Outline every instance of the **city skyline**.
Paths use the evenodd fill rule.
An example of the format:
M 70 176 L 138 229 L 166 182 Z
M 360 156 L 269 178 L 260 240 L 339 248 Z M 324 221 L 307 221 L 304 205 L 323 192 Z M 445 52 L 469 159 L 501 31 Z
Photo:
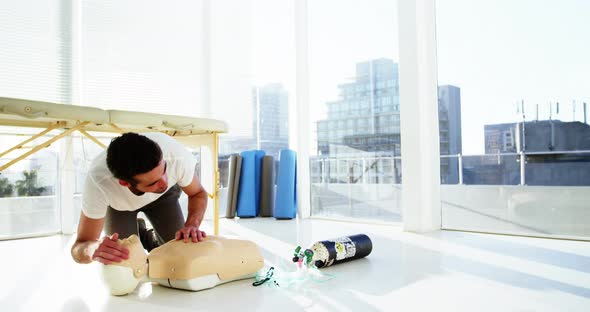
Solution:
M 170 103 L 183 103 L 174 109 L 177 114 L 200 115 L 227 120 L 232 135 L 244 135 L 251 132 L 251 123 L 243 121 L 243 116 L 251 113 L 249 103 L 251 86 L 280 82 L 289 93 L 290 111 L 293 119 L 296 69 L 295 59 L 294 6 L 291 1 L 258 0 L 230 3 L 235 10 L 227 10 L 230 4 L 225 2 L 212 2 L 209 67 L 210 81 L 203 82 L 200 39 L 203 34 L 199 23 L 187 18 L 188 12 L 177 7 L 167 14 L 178 14 L 173 23 L 165 26 L 152 24 L 152 17 L 160 13 L 157 7 L 143 11 L 134 18 L 135 24 L 119 13 L 119 6 L 107 3 L 86 3 L 82 8 L 84 18 L 79 29 L 84 37 L 83 46 L 85 52 L 80 60 L 83 104 L 112 108 L 118 103 L 125 103 L 126 107 L 151 112 L 170 113 Z M 549 108 L 553 106 L 552 119 L 565 121 L 582 120 L 582 102 L 590 103 L 590 80 L 586 73 L 590 72 L 590 63 L 585 60 L 585 55 L 590 55 L 590 41 L 584 40 L 590 28 L 590 22 L 584 15 L 590 11 L 590 2 L 581 0 L 545 1 L 522 0 L 517 2 L 502 0 L 481 3 L 465 0 L 436 1 L 437 63 L 439 85 L 454 85 L 462 87 L 463 154 L 484 154 L 485 146 L 483 139 L 485 125 L 523 120 L 516 107 L 524 99 L 528 120 L 535 120 L 537 103 L 539 107 L 539 119 L 549 119 Z M 325 103 L 337 97 L 338 84 L 355 76 L 352 64 L 378 58 L 387 58 L 398 61 L 397 1 L 372 0 L 367 3 L 344 1 L 313 1 L 308 3 L 309 105 L 311 123 L 326 117 Z M 29 58 L 39 51 L 48 64 L 58 64 L 51 57 L 59 57 L 59 40 L 49 35 L 58 33 L 56 29 L 38 28 L 34 33 L 54 43 L 41 51 L 33 45 L 23 47 Z M 155 38 L 165 43 L 156 49 L 143 49 L 143 53 L 137 53 L 138 47 L 151 47 Z M 38 72 L 41 67 L 36 63 L 21 64 L 29 72 Z M 6 81 L 6 86 L 23 85 L 29 75 L 23 75 L 23 80 Z M 5 15 L 8 21 L 24 23 L 18 14 Z M 210 94 L 208 109 L 203 109 L 201 99 L 206 93 Z M 15 12 L 26 9 L 26 4 L 12 3 Z M 35 17 L 45 16 L 40 7 L 30 13 Z M 48 76 L 51 83 L 33 89 L 44 90 L 56 80 Z M 152 62 L 155 55 L 167 56 L 157 63 Z M 53 10 L 48 25 L 55 19 L 59 12 Z M 560 113 L 555 115 L 555 102 L 560 102 Z M 172 30 L 173 37 L 163 35 L 165 29 Z M 190 33 L 192 40 L 183 41 L 182 36 Z M 200 7 L 195 4 L 194 14 L 200 14 Z M 339 14 L 332 14 L 335 6 L 339 6 Z M 239 113 L 233 106 L 241 102 Z M 128 9 L 134 3 L 120 4 Z M 188 63 L 176 62 L 186 57 Z
M 461 86 L 462 92 L 464 154 L 484 154 L 484 125 L 522 121 L 522 116 L 516 109 L 524 99 L 527 122 L 536 119 L 536 106 L 539 105 L 539 120 L 549 119 L 550 103 L 561 102 L 560 114 L 555 116 L 555 104 L 552 118 L 564 121 L 581 121 L 580 113 L 573 117 L 573 100 L 577 106 L 576 112 L 581 112 L 581 102 L 589 102 L 590 79 L 587 74 L 590 70 L 590 64 L 587 60 L 590 50 L 590 42 L 585 39 L 590 29 L 590 21 L 585 17 L 590 10 L 590 2 L 577 0 L 555 1 L 510 1 L 476 2 L 464 0 L 437 1 L 436 12 L 438 79 L 440 84 L 448 83 Z
M 252 88 L 252 105 L 253 109 L 252 126 L 252 135 L 255 140 L 257 149 L 265 150 L 266 154 L 274 157 L 278 159 L 280 150 L 289 148 L 289 113 L 288 108 L 289 104 L 288 97 L 288 93 L 280 83 L 274 83 Z

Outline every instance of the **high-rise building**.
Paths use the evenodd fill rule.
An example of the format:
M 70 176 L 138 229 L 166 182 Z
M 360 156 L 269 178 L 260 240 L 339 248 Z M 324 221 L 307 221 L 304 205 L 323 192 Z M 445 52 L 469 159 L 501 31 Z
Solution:
M 400 125 L 399 77 L 398 64 L 389 59 L 381 58 L 356 64 L 356 74 L 352 81 L 338 85 L 340 91 L 338 100 L 327 103 L 327 119 L 317 121 L 317 147 L 319 155 L 333 157 L 384 156 L 397 157 L 401 156 Z M 446 85 L 439 87 L 439 112 L 441 143 L 441 155 L 455 155 L 461 153 L 461 116 L 460 89 L 454 86 Z M 445 158 L 441 167 L 441 178 L 445 181 L 458 181 L 458 174 L 457 161 Z M 382 167 L 383 171 L 401 172 L 393 169 Z M 394 163 L 393 166 L 399 168 L 399 164 Z M 399 183 L 399 178 L 394 180 Z
M 461 126 L 461 111 L 460 88 L 450 85 L 438 86 L 439 118 L 440 137 L 441 145 L 441 155 L 457 155 L 462 153 Z
M 485 154 L 512 153 L 517 153 L 516 139 L 516 135 L 518 123 L 504 123 L 502 124 L 493 124 L 484 126 L 485 146 Z
M 485 154 L 509 153 L 530 152 L 569 151 L 581 151 L 590 149 L 590 125 L 580 122 L 564 122 L 557 120 L 541 120 L 534 121 L 486 125 L 484 126 L 485 136 Z
M 281 84 L 268 84 L 268 85 L 253 88 L 252 93 L 253 117 L 253 137 L 256 143 L 257 148 L 265 151 L 267 155 L 271 155 L 278 159 L 279 150 L 289 148 L 289 124 L 288 101 L 288 94 Z
M 377 59 L 356 64 L 356 75 L 353 81 L 338 85 L 340 92 L 340 99 L 327 103 L 328 109 L 327 119 L 317 121 L 317 135 L 318 151 L 319 155 L 342 156 L 358 155 L 369 152 L 375 155 L 400 155 L 399 104 L 398 65 L 389 59 Z
M 459 183 L 459 164 L 457 155 L 462 154 L 461 113 L 460 88 L 450 85 L 438 86 L 439 131 L 440 150 L 441 158 L 441 184 L 454 184 Z
M 485 154 L 496 156 L 482 158 L 479 162 L 466 166 L 469 175 L 473 176 L 473 182 L 470 178 L 466 183 L 471 184 L 520 184 L 521 165 L 519 153 L 525 153 L 525 185 L 564 185 L 573 186 L 590 185 L 590 166 L 586 165 L 589 153 L 584 151 L 590 150 L 590 125 L 580 122 L 564 122 L 557 120 L 540 120 L 524 122 L 485 125 Z

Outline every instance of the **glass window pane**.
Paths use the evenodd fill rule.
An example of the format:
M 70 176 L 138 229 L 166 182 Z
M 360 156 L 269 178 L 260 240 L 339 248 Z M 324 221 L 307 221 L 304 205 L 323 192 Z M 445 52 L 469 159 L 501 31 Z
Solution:
M 106 0 L 104 1 L 81 1 L 81 53 L 80 57 L 82 105 L 113 109 L 120 109 L 168 114 L 194 116 L 203 116 L 206 112 L 203 101 L 204 92 L 202 87 L 203 59 L 202 5 L 199 1 L 179 0 L 172 4 L 160 1 L 152 1 L 130 0 L 126 1 Z
M 262 0 L 250 1 L 216 0 L 210 2 L 211 25 L 210 46 L 210 97 L 212 117 L 224 120 L 230 125 L 229 133 L 220 136 L 220 153 L 219 166 L 222 189 L 220 191 L 220 207 L 227 206 L 228 160 L 231 154 L 238 154 L 247 150 L 260 149 L 279 162 L 279 150 L 289 148 L 289 132 L 294 109 L 295 90 L 294 3 L 290 0 Z M 318 136 L 329 138 L 333 125 L 326 123 L 316 123 Z
M 542 3 L 531 1 L 486 1 L 446 0 L 436 2 L 440 148 L 441 152 L 442 228 L 543 236 L 590 238 L 590 217 L 585 206 L 590 194 L 590 128 L 587 114 L 590 85 L 590 67 L 588 38 L 590 3 L 583 0 L 546 1 Z
M 71 103 L 71 39 L 70 16 L 63 11 L 64 1 L 51 0 L 45 1 L 24 0 L 22 1 L 3 1 L 0 13 L 0 71 L 0 96 L 63 103 Z M 0 176 L 0 239 L 55 233 L 61 231 L 61 222 L 57 196 L 58 156 L 54 144 L 16 163 L 3 171 Z M 20 129 L 13 127 L 0 127 L 0 150 L 5 151 L 28 138 L 25 134 L 38 133 L 37 129 Z M 0 164 L 5 164 L 20 156 L 35 144 L 42 143 L 41 140 L 35 140 L 21 149 L 3 156 L 0 160 Z M 41 139 L 46 140 L 57 133 L 52 132 Z
M 34 235 L 56 233 L 60 232 L 61 228 L 60 212 L 58 204 L 58 155 L 55 147 L 51 146 L 42 150 L 16 163 L 2 172 L 0 176 L 0 238 L 24 237 Z M 26 137 L 7 134 L 8 132 L 31 133 L 30 129 L 22 129 L 1 127 L 4 132 L 1 136 L 1 149 L 5 150 L 23 141 Z M 23 154 L 21 149 L 6 155 L 0 160 L 0 164 L 5 164 Z M 34 145 L 39 144 L 52 137 L 47 136 L 33 141 L 26 145 Z
M 328 125 L 328 131 L 336 136 L 328 140 L 319 135 L 315 138 L 314 155 L 311 160 L 312 168 L 330 163 L 329 172 L 311 171 L 312 215 L 349 217 L 398 222 L 402 220 L 400 204 L 401 184 L 400 170 L 401 160 L 393 158 L 399 156 L 400 146 L 399 120 L 384 121 L 387 113 L 382 103 L 387 98 L 398 98 L 397 1 L 371 0 L 367 2 L 326 0 L 308 2 L 310 69 L 310 101 L 315 104 L 311 106 L 311 119 L 314 125 L 320 123 Z M 314 176 L 321 174 L 329 178 Z M 335 110 L 344 112 L 336 115 Z M 336 7 L 338 14 L 334 14 Z
M 0 93 L 2 97 L 20 98 L 62 103 L 69 103 L 71 82 L 70 71 L 70 38 L 71 30 L 68 22 L 69 16 L 62 10 L 63 2 L 56 0 L 40 1 L 30 0 L 21 1 L 3 1 L 0 13 L 0 57 L 0 66 L 2 73 L 0 77 Z

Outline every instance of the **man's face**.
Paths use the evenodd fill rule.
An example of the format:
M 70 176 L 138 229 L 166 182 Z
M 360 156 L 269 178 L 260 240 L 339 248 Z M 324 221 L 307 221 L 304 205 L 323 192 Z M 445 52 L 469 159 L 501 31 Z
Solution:
M 168 186 L 167 179 L 167 165 L 165 161 L 161 160 L 159 164 L 155 168 L 150 171 L 146 173 L 140 174 L 134 176 L 134 180 L 137 181 L 136 189 L 142 192 L 159 193 L 165 192 Z

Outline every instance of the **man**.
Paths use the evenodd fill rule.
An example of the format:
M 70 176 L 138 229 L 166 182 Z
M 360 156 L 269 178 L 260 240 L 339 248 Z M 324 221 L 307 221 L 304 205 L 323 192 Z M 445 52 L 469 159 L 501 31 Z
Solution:
M 199 229 L 207 206 L 207 194 L 194 173 L 196 161 L 190 152 L 174 139 L 162 133 L 146 133 L 142 135 L 134 133 L 125 133 L 111 141 L 107 151 L 101 153 L 93 160 L 85 185 L 82 200 L 82 207 L 76 241 L 71 250 L 72 258 L 79 263 L 89 263 L 94 260 L 106 264 L 127 260 L 129 251 L 117 243 L 118 238 L 125 238 L 133 234 L 139 234 L 142 244 L 148 251 L 172 239 L 197 242 L 206 237 L 206 233 Z M 188 215 L 185 222 L 178 200 L 181 190 L 188 195 Z M 153 232 L 146 231 L 144 221 L 136 219 L 139 210 L 146 215 L 154 227 Z M 99 239 L 104 225 L 106 236 Z

